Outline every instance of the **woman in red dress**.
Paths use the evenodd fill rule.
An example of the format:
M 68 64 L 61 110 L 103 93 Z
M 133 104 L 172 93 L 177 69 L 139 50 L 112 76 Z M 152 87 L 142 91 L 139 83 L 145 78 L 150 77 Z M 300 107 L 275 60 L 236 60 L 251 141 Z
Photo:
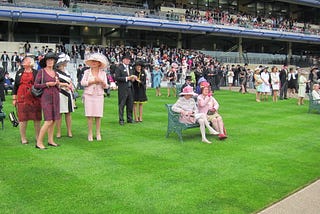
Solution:
M 17 115 L 19 120 L 20 130 L 21 144 L 27 144 L 28 142 L 26 135 L 26 131 L 27 125 L 28 120 L 34 120 L 35 139 L 37 140 L 39 134 L 40 128 L 40 123 L 42 118 L 41 111 L 41 107 L 39 98 L 35 98 L 31 93 L 31 88 L 34 83 L 35 78 L 37 74 L 37 70 L 33 69 L 34 64 L 34 60 L 30 57 L 26 57 L 22 63 L 23 68 L 16 72 L 15 81 L 13 92 L 13 105 L 17 107 Z
M 43 140 L 46 133 L 48 133 L 48 146 L 56 147 L 60 145 L 55 143 L 53 138 L 54 132 L 54 128 L 56 121 L 61 118 L 60 113 L 60 103 L 59 86 L 58 73 L 54 70 L 54 66 L 57 61 L 57 57 L 55 53 L 49 52 L 44 57 L 39 63 L 42 69 L 39 70 L 35 81 L 34 87 L 38 89 L 43 89 L 43 93 L 41 96 L 41 107 L 43 112 L 44 118 L 44 123 L 40 130 L 39 136 L 37 140 L 36 148 L 42 150 L 47 148 L 43 145 Z

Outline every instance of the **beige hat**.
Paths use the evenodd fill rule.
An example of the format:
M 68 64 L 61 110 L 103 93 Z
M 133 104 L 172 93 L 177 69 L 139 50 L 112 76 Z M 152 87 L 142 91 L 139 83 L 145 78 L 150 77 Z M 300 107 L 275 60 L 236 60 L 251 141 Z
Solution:
M 90 55 L 84 62 L 84 63 L 90 67 L 92 66 L 92 62 L 95 61 L 101 62 L 100 63 L 100 67 L 99 67 L 100 69 L 103 68 L 107 67 L 108 64 L 107 59 L 103 54 L 98 53 L 94 53 Z

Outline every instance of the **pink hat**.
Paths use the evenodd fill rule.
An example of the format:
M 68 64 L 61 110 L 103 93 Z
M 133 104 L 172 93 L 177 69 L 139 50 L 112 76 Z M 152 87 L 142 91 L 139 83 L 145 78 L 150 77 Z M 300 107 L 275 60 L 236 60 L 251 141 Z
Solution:
M 190 95 L 194 96 L 198 94 L 194 93 L 193 88 L 194 87 L 189 86 L 185 86 L 187 87 L 184 87 L 182 92 L 179 94 L 180 96 L 185 95 Z
M 201 89 L 203 87 L 210 87 L 210 83 L 205 81 L 203 82 L 201 82 L 200 85 Z
M 171 66 L 172 68 L 176 68 L 176 69 L 180 66 L 176 63 L 172 63 Z

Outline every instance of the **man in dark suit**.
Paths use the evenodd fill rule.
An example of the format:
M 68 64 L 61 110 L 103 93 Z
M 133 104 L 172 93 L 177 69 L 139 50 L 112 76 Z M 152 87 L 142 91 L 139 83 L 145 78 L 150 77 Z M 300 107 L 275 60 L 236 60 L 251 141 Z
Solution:
M 6 52 L 5 50 L 1 56 L 1 59 L 4 72 L 7 72 L 8 71 L 7 66 L 8 68 L 8 63 L 10 60 L 10 59 L 7 53 Z
M 11 56 L 11 72 L 17 71 L 17 63 L 20 62 L 20 59 L 17 53 L 18 52 L 14 52 L 14 55 Z
M 116 67 L 115 72 L 115 79 L 117 83 L 118 87 L 118 97 L 119 119 L 119 123 L 120 125 L 124 125 L 124 107 L 126 107 L 127 122 L 129 123 L 133 123 L 133 91 L 132 82 L 136 80 L 137 78 L 133 73 L 133 69 L 130 64 L 131 58 L 129 53 L 124 53 L 124 54 L 122 58 L 122 62 Z
M 284 65 L 282 69 L 281 69 L 279 74 L 280 82 L 280 100 L 287 99 L 287 95 L 288 83 L 287 79 L 288 75 L 288 66 L 286 65 Z

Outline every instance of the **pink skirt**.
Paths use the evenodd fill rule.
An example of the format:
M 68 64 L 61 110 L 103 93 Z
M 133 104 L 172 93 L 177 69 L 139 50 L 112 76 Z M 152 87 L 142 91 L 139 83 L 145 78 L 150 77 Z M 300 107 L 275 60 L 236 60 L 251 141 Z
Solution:
M 83 97 L 84 106 L 85 110 L 85 116 L 88 117 L 103 117 L 104 100 L 104 96 L 102 95 L 94 95 L 84 94 Z

